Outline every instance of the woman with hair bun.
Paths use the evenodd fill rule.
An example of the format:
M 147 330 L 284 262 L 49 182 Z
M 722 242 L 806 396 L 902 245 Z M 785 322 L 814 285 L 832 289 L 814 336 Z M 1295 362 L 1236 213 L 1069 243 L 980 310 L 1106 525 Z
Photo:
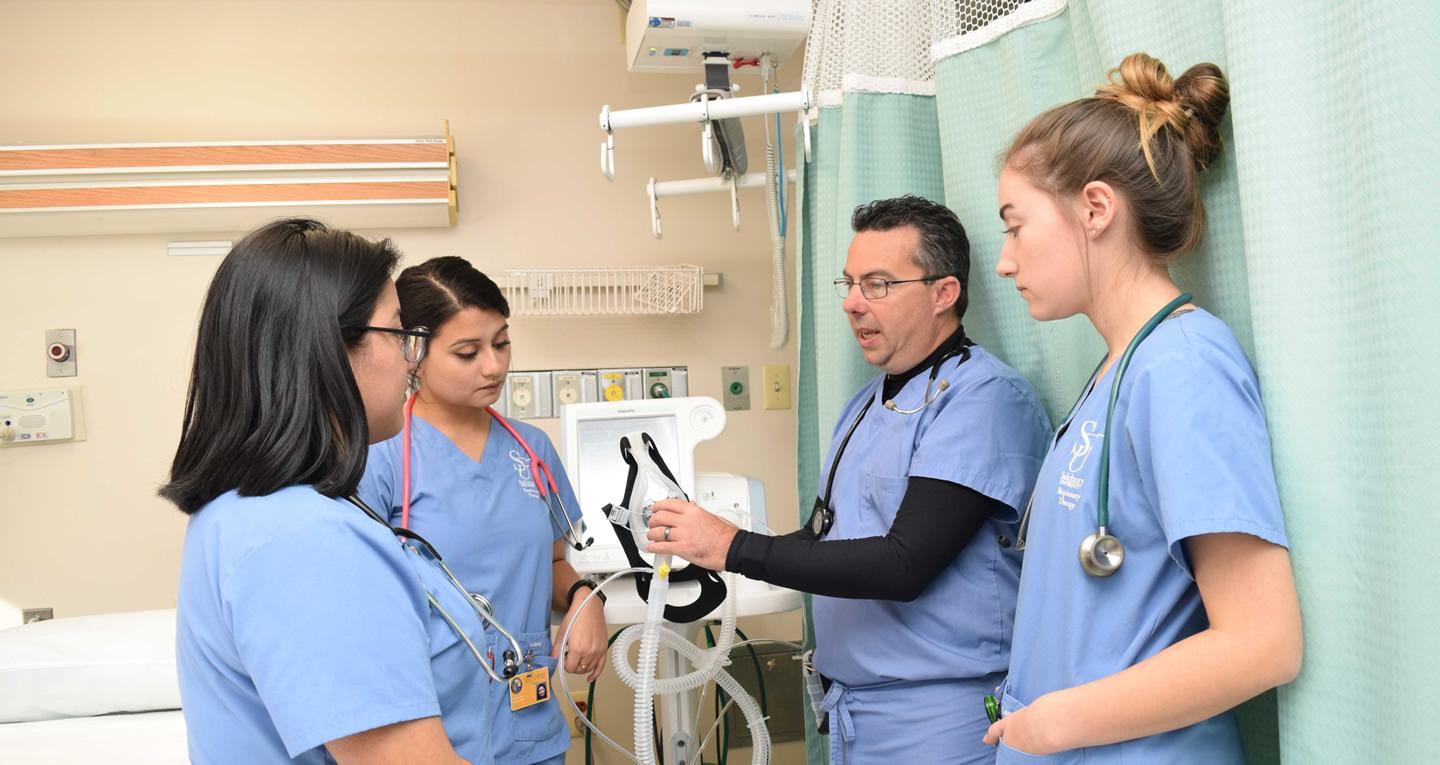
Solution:
M 1057 432 L 1036 485 L 1018 543 L 1025 551 L 1009 675 L 1000 690 L 1000 715 L 985 740 L 999 745 L 998 763 L 1237 763 L 1245 761 L 1231 708 L 1298 675 L 1302 653 L 1301 621 L 1257 378 L 1230 328 L 1183 293 L 1168 273 L 1168 263 L 1198 246 L 1206 226 L 1197 180 L 1221 149 L 1220 126 L 1229 102 L 1227 79 L 1215 64 L 1198 64 L 1174 79 L 1154 57 L 1133 53 L 1095 94 L 1041 113 L 1018 134 L 1005 155 L 998 197 L 1006 236 L 996 271 L 1014 282 L 1034 318 L 1045 322 L 1084 314 L 1106 342 L 1107 352 Z

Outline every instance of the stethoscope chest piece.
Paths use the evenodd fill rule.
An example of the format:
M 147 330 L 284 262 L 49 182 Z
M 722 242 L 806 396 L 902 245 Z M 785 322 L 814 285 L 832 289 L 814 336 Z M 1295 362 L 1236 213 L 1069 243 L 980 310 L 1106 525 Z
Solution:
M 1095 532 L 1085 537 L 1079 548 L 1079 557 L 1082 568 L 1089 574 L 1099 577 L 1110 576 L 1120 569 L 1125 555 L 1123 544 L 1103 526 Z
M 835 515 L 834 511 L 828 507 L 822 499 L 817 498 L 807 525 L 810 531 L 817 539 L 824 538 L 832 526 L 834 521 Z

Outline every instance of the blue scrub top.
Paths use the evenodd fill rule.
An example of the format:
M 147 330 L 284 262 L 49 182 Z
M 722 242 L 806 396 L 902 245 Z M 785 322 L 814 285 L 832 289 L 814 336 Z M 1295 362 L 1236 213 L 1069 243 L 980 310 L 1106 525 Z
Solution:
M 435 596 L 473 640 L 481 640 L 481 624 L 463 597 L 433 564 L 404 549 L 392 533 L 346 500 L 329 498 L 299 485 L 258 497 L 241 497 L 232 490 L 192 515 L 186 533 L 180 574 L 177 619 L 177 665 L 191 760 L 197 763 L 335 762 L 321 745 L 339 738 L 394 723 L 439 715 L 456 753 L 474 763 L 491 763 L 492 684 L 461 639 L 428 604 L 427 591 Z
M 1076 408 L 1047 457 L 1037 482 L 1024 564 L 1010 672 L 1003 701 L 1008 714 L 1043 695 L 1117 673 L 1208 627 L 1207 617 L 1182 541 L 1197 535 L 1240 531 L 1288 547 L 1272 465 L 1268 433 L 1255 374 L 1229 328 L 1208 312 L 1196 310 L 1165 321 L 1136 350 L 1122 382 L 1114 417 L 1115 439 L 1110 448 L 1109 529 L 1125 546 L 1125 560 L 1118 573 L 1102 578 L 1086 575 L 1078 561 L 1079 544 L 1096 529 L 1097 470 L 1113 376 L 1109 370 Z M 1227 713 L 1183 730 L 1052 757 L 1047 761 L 1206 763 L 1244 762 L 1233 715 Z M 1006 759 L 1004 747 L 999 761 L 1031 762 L 1025 754 Z M 1142 704 L 1147 700 L 1130 698 L 1116 703 Z
M 1028 381 L 977 344 L 966 362 L 954 358 L 942 364 L 937 379 L 948 379 L 951 386 L 920 413 L 906 415 L 883 408 L 880 399 L 884 375 L 868 383 L 846 406 L 836 426 L 817 492 L 822 494 L 843 435 L 867 401 L 874 400 L 841 458 L 831 500 L 836 517 L 828 539 L 853 539 L 887 534 L 912 476 L 958 483 L 1008 506 L 1002 517 L 992 517 L 941 574 L 913 602 L 813 597 L 816 640 L 815 665 L 823 675 L 852 687 L 888 682 L 981 677 L 1007 668 L 1020 556 L 999 546 L 997 536 L 1014 537 L 1014 526 L 1032 485 L 1050 435 L 1048 420 Z M 894 398 L 900 409 L 911 409 L 921 405 L 929 371 L 913 377 Z
M 473 460 L 432 424 L 417 416 L 412 418 L 410 528 L 431 541 L 466 588 L 490 599 L 501 624 L 517 638 L 536 666 L 545 666 L 558 683 L 557 662 L 551 658 L 550 614 L 553 543 L 562 537 L 535 485 L 526 452 L 505 429 L 493 421 L 480 461 Z M 534 763 L 568 750 L 570 738 L 556 700 L 511 712 L 506 688 L 495 687 L 493 727 L 497 763 Z M 371 447 L 367 470 L 358 494 L 397 526 L 401 524 L 402 438 L 398 436 Z M 509 420 L 554 476 L 567 512 L 578 525 L 581 511 L 558 455 L 544 432 L 526 423 Z M 502 638 L 492 637 L 491 647 L 498 658 L 503 650 Z

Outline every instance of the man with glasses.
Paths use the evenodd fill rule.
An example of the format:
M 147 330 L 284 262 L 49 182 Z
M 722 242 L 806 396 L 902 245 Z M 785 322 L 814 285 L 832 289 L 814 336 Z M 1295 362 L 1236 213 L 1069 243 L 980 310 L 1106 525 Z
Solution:
M 1006 670 L 1021 558 L 1012 548 L 1015 527 L 1039 468 L 1050 434 L 1047 417 L 1028 381 L 966 336 L 961 322 L 968 302 L 969 245 L 963 227 L 950 209 L 922 198 L 907 196 L 864 204 L 852 214 L 853 238 L 842 275 L 834 283 L 862 356 L 881 371 L 848 402 L 835 428 L 810 519 L 799 531 L 779 538 L 743 531 L 689 503 L 669 500 L 655 505 L 647 549 L 814 594 L 815 668 L 821 676 L 833 762 L 883 762 L 886 757 L 938 763 L 992 763 L 996 752 L 981 741 L 989 725 L 982 699 L 1000 683 Z

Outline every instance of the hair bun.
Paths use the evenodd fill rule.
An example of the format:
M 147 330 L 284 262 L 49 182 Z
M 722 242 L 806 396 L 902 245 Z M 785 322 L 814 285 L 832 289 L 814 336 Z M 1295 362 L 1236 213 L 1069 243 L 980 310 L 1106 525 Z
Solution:
M 1227 79 L 1219 67 L 1211 63 L 1200 63 L 1189 68 L 1174 83 L 1178 97 L 1190 118 L 1182 132 L 1195 160 L 1197 168 L 1202 170 L 1209 165 L 1222 148 L 1223 142 L 1220 132 L 1220 125 L 1228 108 L 1230 98 Z
M 1110 92 L 1111 97 L 1137 105 L 1145 103 L 1164 104 L 1177 103 L 1175 83 L 1162 62 L 1144 53 L 1135 53 L 1126 57 L 1117 68 L 1110 71 L 1108 75 L 1109 85 L 1101 89 Z
M 1135 111 L 1139 116 L 1142 145 L 1149 161 L 1149 141 L 1156 131 L 1167 126 L 1183 137 L 1198 170 L 1204 170 L 1222 148 L 1219 126 L 1229 103 L 1228 85 L 1221 70 L 1215 64 L 1203 63 L 1193 66 L 1177 79 L 1172 78 L 1162 62 L 1145 53 L 1135 53 L 1126 57 L 1117 68 L 1109 71 L 1108 84 L 1096 89 L 1097 97 L 1115 101 Z

